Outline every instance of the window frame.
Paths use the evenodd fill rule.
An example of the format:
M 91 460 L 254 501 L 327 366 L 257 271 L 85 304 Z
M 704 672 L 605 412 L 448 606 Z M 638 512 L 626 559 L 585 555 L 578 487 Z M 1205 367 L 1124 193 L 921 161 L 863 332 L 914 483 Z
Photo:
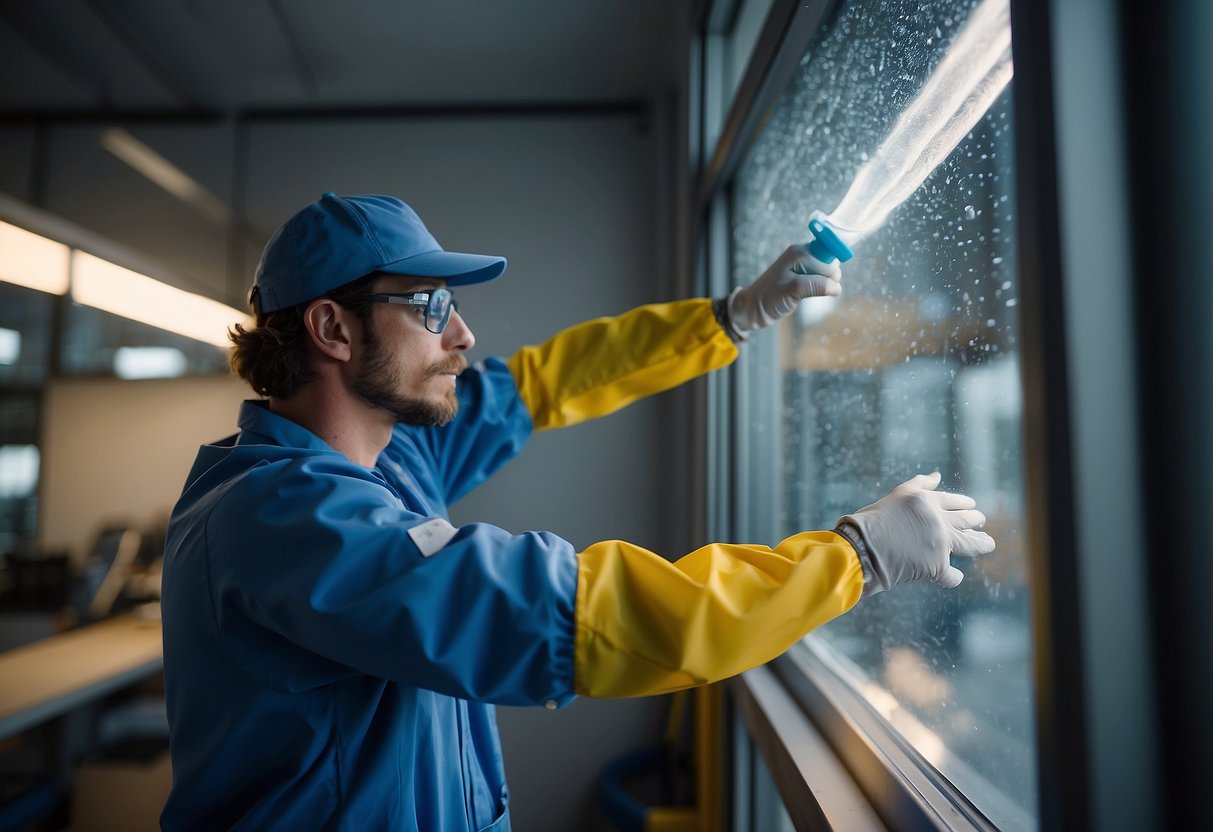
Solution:
M 1013 87 L 1020 279 L 1020 362 L 1023 385 L 1025 477 L 1036 731 L 1039 828 L 1059 830 L 1158 817 L 1160 784 L 1152 686 L 1154 645 L 1164 643 L 1152 632 L 1146 573 L 1149 556 L 1141 509 L 1139 407 L 1146 409 L 1133 368 L 1135 353 L 1129 211 L 1109 223 L 1107 204 L 1126 205 L 1131 166 L 1124 155 L 1121 72 L 1134 53 L 1120 38 L 1120 11 L 1112 4 L 1010 0 L 1017 76 Z M 896 828 L 990 828 L 984 816 L 879 720 L 865 716 L 866 706 L 800 644 L 769 666 L 798 704 L 804 721 L 818 730 L 885 820 Z M 693 214 L 698 251 L 728 252 L 730 230 L 717 219 L 728 212 L 733 178 L 819 28 L 840 0 L 775 1 L 762 30 L 715 146 L 698 145 L 703 157 Z M 723 419 L 718 401 L 707 437 L 708 469 L 717 493 L 705 506 L 708 532 L 732 536 L 746 529 L 746 450 L 732 440 L 732 427 L 752 418 L 735 368 Z M 732 697 L 755 740 L 782 736 L 770 713 L 756 705 L 753 673 L 730 682 Z M 793 768 L 778 765 L 779 751 L 759 741 L 788 808 L 811 802 L 814 785 Z M 1123 357 L 1124 376 L 1088 381 L 1075 370 L 1101 358 L 1110 364 Z M 706 287 L 728 286 L 728 256 L 708 257 Z M 1094 454 L 1081 438 L 1090 430 L 1123 449 L 1123 456 Z M 1141 673 L 1127 675 L 1115 656 L 1118 637 L 1128 640 Z M 1100 187 L 1092 187 L 1081 155 L 1105 144 L 1110 148 L 1097 160 Z M 1108 300 L 1095 316 L 1078 310 L 1095 285 Z M 1100 251 L 1124 256 L 1096 285 Z M 1095 567 L 1110 543 L 1117 548 L 1117 574 Z M 701 44 L 710 36 L 711 2 L 696 16 Z M 797 828 L 820 828 L 821 816 L 801 816 Z M 704 81 L 696 117 L 702 118 L 709 89 Z M 1134 755 L 1108 754 L 1115 747 L 1136 749 Z

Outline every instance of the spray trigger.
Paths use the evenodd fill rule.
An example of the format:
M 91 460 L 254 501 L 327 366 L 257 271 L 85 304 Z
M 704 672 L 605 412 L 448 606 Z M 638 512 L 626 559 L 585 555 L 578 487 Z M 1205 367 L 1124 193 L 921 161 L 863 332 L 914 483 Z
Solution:
M 837 260 L 841 262 L 846 262 L 854 256 L 853 252 L 829 226 L 819 218 L 815 217 L 808 222 L 808 228 L 815 237 L 807 245 L 809 252 L 820 261 L 827 264 Z

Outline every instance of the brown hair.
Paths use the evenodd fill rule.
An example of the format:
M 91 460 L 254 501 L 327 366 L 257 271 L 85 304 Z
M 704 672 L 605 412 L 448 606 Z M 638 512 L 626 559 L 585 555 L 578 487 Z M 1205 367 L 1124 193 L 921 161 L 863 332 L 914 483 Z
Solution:
M 315 376 L 307 365 L 307 331 L 303 321 L 303 313 L 311 301 L 256 317 L 255 325 L 249 329 L 238 323 L 227 333 L 233 345 L 229 358 L 232 373 L 248 383 L 261 396 L 288 398 Z M 372 274 L 342 286 L 322 296 L 331 299 L 340 305 L 355 310 L 363 324 L 365 344 L 374 341 L 369 300 L 377 274 Z

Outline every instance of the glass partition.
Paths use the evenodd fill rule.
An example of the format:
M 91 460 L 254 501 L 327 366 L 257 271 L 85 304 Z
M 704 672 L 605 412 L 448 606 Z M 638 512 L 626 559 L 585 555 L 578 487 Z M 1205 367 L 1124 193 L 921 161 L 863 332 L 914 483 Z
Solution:
M 0 555 L 29 549 L 36 535 L 37 502 L 40 466 L 39 425 L 41 390 L 49 375 L 54 297 L 47 293 L 0 281 Z
M 40 429 L 43 412 L 43 390 L 57 377 L 96 376 L 135 380 L 228 373 L 228 349 L 78 303 L 54 293 L 67 291 L 69 246 L 1 221 L 0 228 L 6 232 L 0 252 L 6 255 L 0 272 L 0 556 L 33 550 L 38 534 L 38 494 L 43 456 Z M 222 306 L 203 300 L 206 325 Z M 171 301 L 152 308 L 181 313 L 183 309 Z M 239 320 L 239 313 L 230 309 L 232 322 Z M 115 289 L 112 294 L 121 300 L 122 292 Z
M 0 281 L 0 389 L 38 388 L 45 382 L 49 369 L 54 296 L 47 293 Z
M 166 378 L 202 374 L 221 374 L 227 372 L 228 350 L 146 324 L 76 303 L 69 303 L 65 315 L 60 369 L 66 375 L 112 374 L 124 379 Z
M 736 0 L 736 2 L 720 2 L 713 10 L 706 34 L 704 59 L 706 77 L 702 145 L 708 158 L 714 153 L 730 108 L 747 69 L 764 24 L 773 4 L 773 0 Z
M 36 535 L 37 504 L 41 457 L 38 442 L 38 421 L 40 410 L 40 397 L 38 393 L 6 391 L 0 387 L 0 556 L 29 549 Z

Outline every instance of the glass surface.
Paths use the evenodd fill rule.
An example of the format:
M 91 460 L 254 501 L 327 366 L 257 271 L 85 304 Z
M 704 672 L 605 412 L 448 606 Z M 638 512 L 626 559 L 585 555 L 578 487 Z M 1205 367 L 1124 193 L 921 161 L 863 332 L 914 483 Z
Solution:
M 760 35 L 767 17 L 773 4 L 773 0 L 742 0 L 735 6 L 732 20 L 725 21 L 727 28 L 723 31 L 709 33 L 706 43 L 706 73 L 711 80 L 705 87 L 706 94 L 713 100 L 708 101 L 704 115 L 704 147 L 709 158 L 714 153 L 715 147 Z
M 0 281 L 0 388 L 27 388 L 41 386 L 47 376 L 49 362 L 51 322 L 54 296 L 47 293 Z
M 731 829 L 735 832 L 794 832 L 795 828 L 772 775 L 761 753 L 748 732 L 741 717 L 734 713 L 731 719 L 732 748 L 729 755 L 732 765 L 732 784 Z
M 752 796 L 752 822 L 749 828 L 750 832 L 795 832 L 795 827 L 778 791 L 778 787 L 761 753 L 753 753 L 752 759 L 753 773 Z
M 745 73 L 764 24 L 774 0 L 741 0 L 728 38 L 724 85 L 724 97 L 726 102 L 731 102 Z
M 440 288 L 430 291 L 419 291 L 403 293 L 379 293 L 371 295 L 369 299 L 374 302 L 411 306 L 423 316 L 427 330 L 436 334 L 441 334 L 447 325 L 452 311 L 459 312 L 459 303 L 455 299 L 452 291 L 444 288 Z
M 37 506 L 37 490 L 40 467 L 40 454 L 37 446 L 39 407 L 39 394 L 0 391 L 0 554 L 16 551 L 26 551 L 31 547 L 36 536 Z
M 69 302 L 67 306 L 61 358 L 63 374 L 71 375 L 114 374 L 123 377 L 150 378 L 205 374 L 228 373 L 228 351 L 221 348 L 90 307 Z M 131 352 L 139 348 L 161 348 L 153 353 Z M 131 366 L 139 366 L 144 371 L 131 374 Z M 152 355 L 160 356 L 158 362 L 147 360 Z M 171 360 L 163 360 L 168 355 L 174 356 Z
M 0 281 L 0 553 L 29 550 L 36 538 L 37 490 L 40 463 L 38 436 L 39 391 L 49 375 L 52 320 L 55 297 L 47 293 Z
M 748 477 L 737 493 L 762 493 L 777 469 L 779 486 L 763 504 L 751 497 L 740 533 L 778 538 L 806 529 L 832 528 L 839 516 L 872 502 L 915 473 L 941 470 L 945 489 L 971 494 L 987 516 L 998 550 L 982 559 L 954 561 L 967 574 L 963 585 L 949 592 L 930 585 L 906 585 L 869 599 L 811 637 L 856 673 L 851 682 L 919 751 L 1003 829 L 1035 826 L 1035 771 L 1028 590 L 1025 578 L 1021 387 L 1018 366 L 1011 94 L 1004 90 L 940 165 L 870 233 L 854 242 L 855 258 L 843 266 L 843 297 L 809 300 L 776 330 L 757 334 L 742 354 L 746 418 L 738 446 L 749 450 Z M 951 46 L 977 3 L 970 0 L 843 2 L 812 45 L 736 178 L 733 199 L 734 284 L 750 283 L 791 242 L 808 242 L 806 224 L 812 211 L 833 212 Z

